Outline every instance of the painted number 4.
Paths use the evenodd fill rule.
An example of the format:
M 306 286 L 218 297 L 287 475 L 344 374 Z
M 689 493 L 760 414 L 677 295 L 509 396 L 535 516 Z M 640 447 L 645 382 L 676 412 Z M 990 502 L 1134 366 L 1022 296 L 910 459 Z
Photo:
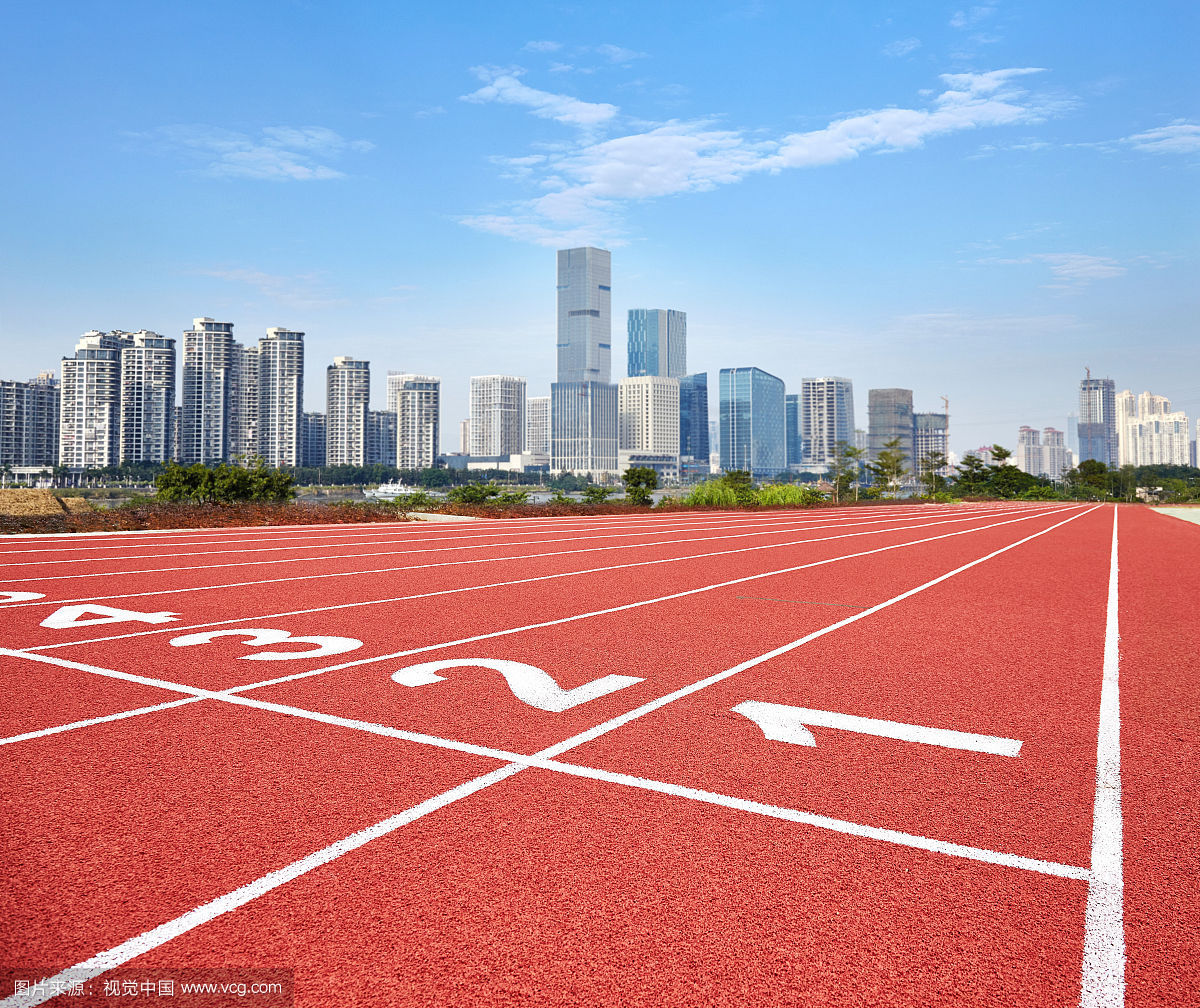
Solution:
M 553 713 L 560 713 L 587 702 L 643 681 L 641 678 L 614 674 L 605 676 L 571 689 L 564 689 L 547 673 L 539 668 L 515 661 L 491 659 L 462 658 L 424 663 L 410 666 L 393 673 L 392 680 L 401 685 L 416 688 L 445 680 L 437 672 L 454 668 L 471 667 L 486 668 L 497 672 L 504 677 L 510 690 L 517 699 L 537 709 Z

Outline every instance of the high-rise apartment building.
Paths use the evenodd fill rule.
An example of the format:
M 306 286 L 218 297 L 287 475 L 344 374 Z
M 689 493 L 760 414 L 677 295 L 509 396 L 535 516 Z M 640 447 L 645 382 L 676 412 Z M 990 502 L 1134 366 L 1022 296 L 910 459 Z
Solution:
M 233 342 L 231 346 L 227 388 L 226 458 L 230 459 L 257 456 L 260 452 L 258 437 L 259 409 L 260 361 L 258 348 Z
M 92 331 L 83 335 L 76 347 L 74 357 L 62 359 L 61 403 L 59 437 L 59 460 L 61 465 L 74 469 L 101 468 L 120 464 L 120 434 L 121 352 L 130 342 L 128 334 L 121 332 L 106 333 Z
M 948 432 L 948 414 L 941 412 L 918 412 L 913 414 L 913 454 L 911 467 L 918 476 L 931 471 L 943 476 L 949 476 L 951 472 L 948 460 L 949 451 Z M 939 455 L 947 459 L 947 464 L 928 470 L 926 460 Z
M 1078 433 L 1080 461 L 1096 460 L 1111 468 L 1118 465 L 1118 439 L 1114 381 L 1109 378 L 1091 378 L 1090 373 L 1080 382 Z
M 231 391 L 232 371 L 236 344 L 233 339 L 233 324 L 206 317 L 193 319 L 193 328 L 183 333 L 183 351 L 180 428 L 177 434 L 180 446 L 179 455 L 182 464 L 217 462 L 229 458 L 229 418 L 232 399 Z M 257 387 L 257 373 L 253 383 Z
M 367 412 L 367 438 L 365 464 L 395 466 L 397 453 L 397 413 L 385 410 Z
M 1052 427 L 1046 427 L 1042 433 L 1042 473 L 1053 481 L 1062 481 L 1064 472 L 1073 467 L 1072 454 L 1066 445 L 1064 432 Z
M 558 251 L 557 258 L 557 380 L 551 388 L 552 468 L 581 474 L 608 475 L 617 472 L 617 387 L 611 384 L 611 254 L 607 250 L 585 247 Z
M 748 470 L 756 478 L 773 477 L 786 469 L 785 386 L 782 380 L 756 367 L 721 369 L 720 374 L 720 463 L 723 470 Z
M 711 472 L 710 454 L 711 450 L 709 432 L 709 405 L 707 372 L 685 375 L 680 381 L 680 475 L 683 480 L 690 480 L 707 476 Z
M 829 467 L 833 464 L 840 442 L 854 446 L 854 406 L 852 380 L 843 377 L 826 376 L 802 379 L 800 398 L 800 436 L 804 465 Z
M 269 466 L 298 466 L 301 458 L 302 435 L 304 356 L 304 333 L 273 326 L 258 342 L 259 373 L 257 438 L 259 453 Z
M 397 439 L 396 466 L 403 469 L 430 468 L 434 466 L 440 449 L 440 379 L 436 377 L 389 371 L 387 377 L 387 409 L 397 415 Z
M 628 313 L 627 333 L 628 337 L 628 373 L 629 377 L 654 376 L 682 378 L 687 374 L 686 355 L 686 312 L 669 309 L 631 309 Z
M 305 412 L 303 416 L 303 438 L 302 465 L 306 467 L 317 468 L 325 466 L 326 448 L 326 417 L 324 413 L 316 412 Z
M 906 467 L 911 471 L 916 465 L 914 439 L 913 394 L 911 389 L 890 388 L 886 389 L 871 389 L 868 393 L 868 451 L 871 461 L 876 460 L 887 443 L 893 440 L 900 440 L 900 449 L 906 460 Z
M 29 382 L 0 380 L 0 465 L 13 467 L 42 466 L 52 469 L 58 463 L 59 445 L 60 388 L 52 372 L 42 372 Z
M 550 456 L 551 444 L 550 396 L 526 398 L 526 440 L 525 451 L 532 455 Z
M 1013 453 L 1011 464 L 1021 471 L 1034 476 L 1042 476 L 1046 471 L 1041 440 L 1041 433 L 1036 429 L 1026 425 L 1019 428 L 1016 448 Z
M 1126 390 L 1115 395 L 1114 404 L 1117 422 L 1119 464 L 1138 466 L 1165 464 L 1188 465 L 1190 460 L 1190 434 L 1188 417 L 1182 412 L 1172 411 L 1170 401 L 1166 398 L 1146 391 L 1136 396 L 1130 391 Z
M 120 397 L 121 401 L 120 458 L 121 462 L 166 462 L 174 458 L 176 366 L 176 340 L 147 330 L 127 335 L 127 344 L 122 348 L 120 358 Z
M 654 468 L 661 483 L 677 482 L 679 475 L 680 433 L 680 384 L 678 379 L 658 376 L 640 376 L 622 379 L 618 384 L 618 465 L 621 472 L 631 467 Z
M 325 460 L 327 465 L 348 465 L 361 466 L 366 464 L 370 381 L 369 362 L 340 355 L 326 368 L 326 447 Z
M 473 456 L 510 456 L 524 452 L 526 440 L 526 379 L 500 375 L 470 377 L 470 390 L 469 454 Z

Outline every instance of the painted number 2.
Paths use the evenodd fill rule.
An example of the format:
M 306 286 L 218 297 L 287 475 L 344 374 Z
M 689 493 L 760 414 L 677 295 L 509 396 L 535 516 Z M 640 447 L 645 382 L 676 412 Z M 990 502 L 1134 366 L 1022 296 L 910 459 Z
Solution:
M 638 677 L 611 674 L 568 690 L 563 688 L 546 672 L 536 667 L 515 661 L 480 658 L 457 658 L 413 665 L 393 673 L 392 680 L 400 685 L 417 687 L 442 681 L 446 678 L 435 673 L 448 669 L 464 667 L 479 667 L 493 670 L 502 674 L 515 698 L 537 709 L 554 713 L 560 713 L 587 702 L 643 681 Z
M 286 630 L 263 628 L 242 628 L 194 633 L 170 639 L 171 646 L 180 647 L 206 644 L 217 638 L 231 636 L 249 638 L 244 642 L 247 646 L 256 647 L 281 643 L 305 643 L 317 646 L 303 651 L 266 651 L 240 656 L 241 660 L 270 661 L 320 657 L 348 652 L 362 646 L 362 641 L 353 638 L 334 636 L 293 636 Z

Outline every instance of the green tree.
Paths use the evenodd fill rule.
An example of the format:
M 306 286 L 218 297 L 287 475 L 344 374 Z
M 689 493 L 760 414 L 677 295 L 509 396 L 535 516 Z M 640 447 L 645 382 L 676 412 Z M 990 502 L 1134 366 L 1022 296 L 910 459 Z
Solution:
M 867 469 L 871 472 L 875 479 L 889 489 L 893 496 L 897 493 L 902 482 L 909 473 L 907 466 L 907 457 L 901 449 L 901 442 L 898 437 L 887 441 L 878 453 L 874 462 L 867 465 Z
M 594 484 L 588 484 L 583 487 L 583 499 L 585 503 L 594 504 L 601 504 L 611 495 L 617 492 L 616 488 L 602 486 Z
M 943 452 L 936 451 L 930 451 L 919 461 L 919 468 L 918 479 L 925 490 L 927 496 L 932 497 L 946 490 L 947 481 L 941 470 L 948 466 L 948 460 Z
M 651 492 L 658 487 L 658 477 L 654 469 L 649 467 L 630 467 L 622 476 L 622 480 L 625 486 L 627 497 L 632 504 L 644 506 L 652 502 Z
M 757 504 L 757 496 L 751 472 L 744 470 L 731 470 L 725 472 L 720 478 L 720 482 L 732 491 L 736 504 L 740 506 L 753 506 Z
M 837 443 L 829 474 L 834 488 L 834 502 L 839 503 L 841 498 L 847 494 L 853 485 L 856 499 L 859 479 L 864 451 L 843 440 Z

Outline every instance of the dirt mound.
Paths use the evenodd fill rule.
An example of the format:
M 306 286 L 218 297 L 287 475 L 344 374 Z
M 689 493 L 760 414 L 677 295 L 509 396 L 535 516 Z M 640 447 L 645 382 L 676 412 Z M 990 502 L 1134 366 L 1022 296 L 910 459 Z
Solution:
M 0 515 L 24 517 L 64 515 L 65 511 L 64 506 L 49 490 L 26 488 L 22 489 L 0 489 Z

